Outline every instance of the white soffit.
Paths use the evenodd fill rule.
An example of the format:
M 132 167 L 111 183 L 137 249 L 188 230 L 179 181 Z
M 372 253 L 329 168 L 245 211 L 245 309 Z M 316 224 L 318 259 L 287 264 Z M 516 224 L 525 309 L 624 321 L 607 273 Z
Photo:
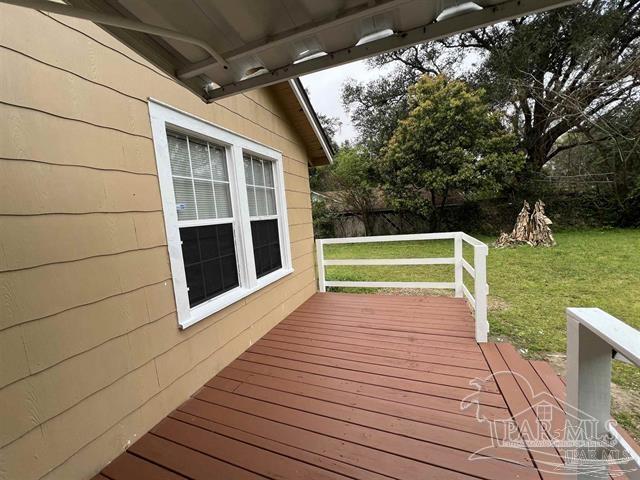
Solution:
M 464 0 L 68 0 L 66 4 L 45 0 L 0 0 L 4 2 L 91 20 L 98 24 L 208 102 L 247 90 L 272 84 L 388 51 L 445 37 L 530 13 L 575 3 L 575 0 L 474 0 L 482 9 L 436 22 L 435 18 L 446 8 L 461 4 Z M 392 30 L 394 35 L 377 37 L 374 33 Z M 356 46 L 363 37 L 375 39 Z

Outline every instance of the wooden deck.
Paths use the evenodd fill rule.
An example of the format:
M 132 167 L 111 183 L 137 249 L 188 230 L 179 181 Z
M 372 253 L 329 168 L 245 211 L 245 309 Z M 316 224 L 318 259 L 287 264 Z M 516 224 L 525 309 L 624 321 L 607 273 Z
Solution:
M 548 393 L 561 409 L 565 386 L 546 363 L 525 361 L 510 344 L 476 344 L 472 317 L 464 300 L 440 297 L 406 297 L 323 293 L 315 295 L 215 377 L 102 471 L 96 478 L 117 480 L 174 479 L 371 479 L 549 479 L 562 477 L 541 466 L 551 458 L 562 463 L 561 452 L 554 449 L 512 449 L 492 447 L 491 438 L 503 432 L 491 430 L 489 421 L 477 421 L 476 413 L 486 420 L 505 419 L 499 426 L 519 432 L 527 422 L 540 423 L 532 407 L 536 394 Z M 501 371 L 509 371 L 485 382 L 480 392 L 469 382 L 476 378 L 484 378 Z M 564 414 L 554 414 L 550 426 L 563 428 Z M 460 409 L 464 398 L 478 401 L 465 410 Z M 472 453 L 481 450 L 480 459 L 470 460 Z

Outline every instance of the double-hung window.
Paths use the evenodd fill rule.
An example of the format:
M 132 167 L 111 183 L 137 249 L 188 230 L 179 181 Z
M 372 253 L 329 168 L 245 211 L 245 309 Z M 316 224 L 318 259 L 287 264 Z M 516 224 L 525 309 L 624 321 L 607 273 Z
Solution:
M 272 162 L 245 153 L 244 158 L 244 167 L 252 237 L 256 274 L 258 278 L 262 277 L 281 268 L 281 256 L 279 238 L 278 218 L 276 204 L 276 192 Z
M 151 100 L 149 105 L 168 245 L 179 324 L 183 329 L 290 273 L 291 267 L 281 154 L 268 147 L 157 102 Z

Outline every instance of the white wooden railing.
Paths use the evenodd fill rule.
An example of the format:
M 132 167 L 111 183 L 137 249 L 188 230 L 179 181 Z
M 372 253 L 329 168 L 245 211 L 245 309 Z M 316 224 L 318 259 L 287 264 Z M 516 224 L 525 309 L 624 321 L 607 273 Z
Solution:
M 324 293 L 327 287 L 352 287 L 399 288 L 454 289 L 456 297 L 465 297 L 474 311 L 476 340 L 480 342 L 486 342 L 489 329 L 487 317 L 487 303 L 488 287 L 486 277 L 486 257 L 488 253 L 487 245 L 472 237 L 462 232 L 446 232 L 444 233 L 434 233 L 342 238 L 320 239 L 316 240 L 316 248 L 319 284 L 319 290 Z M 454 256 L 445 258 L 365 259 L 324 259 L 324 246 L 330 244 L 370 243 L 406 241 L 422 241 L 426 240 L 452 240 L 454 244 Z M 444 264 L 453 265 L 453 282 L 431 282 L 427 281 L 413 282 L 372 281 L 342 281 L 326 280 L 325 267 L 339 265 L 442 265 Z M 473 247 L 474 255 L 474 261 L 473 266 L 463 258 L 463 242 Z M 474 279 L 473 295 L 464 282 L 463 268 Z
M 635 451 L 627 441 L 610 422 L 611 395 L 610 390 L 612 357 L 640 367 L 640 331 L 597 308 L 567 308 L 567 405 L 576 410 L 573 415 L 567 415 L 570 428 L 565 430 L 575 436 L 576 432 L 581 431 L 583 439 L 593 438 L 593 435 L 609 434 L 615 441 L 615 448 L 619 454 L 624 454 L 631 459 L 619 467 L 632 479 L 640 479 L 640 452 Z M 608 468 L 603 464 L 599 472 L 593 471 L 581 474 L 576 477 L 585 479 L 608 478 Z M 590 431 L 596 421 L 596 432 Z M 586 451 L 581 458 L 588 458 Z

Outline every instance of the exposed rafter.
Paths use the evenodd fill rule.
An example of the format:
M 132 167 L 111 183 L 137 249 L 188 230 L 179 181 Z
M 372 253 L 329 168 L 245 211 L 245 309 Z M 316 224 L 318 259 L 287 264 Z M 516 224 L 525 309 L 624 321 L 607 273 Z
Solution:
M 505 0 L 475 0 L 476 6 L 482 10 L 458 14 L 437 22 L 438 12 L 436 3 L 423 0 L 354 0 L 346 10 L 340 0 L 325 0 L 305 15 L 297 15 L 297 22 L 283 20 L 295 9 L 304 10 L 304 0 L 291 0 L 286 4 L 278 2 L 251 15 L 250 0 L 208 0 L 204 2 L 184 2 L 178 9 L 172 0 L 156 0 L 139 4 L 122 0 L 65 0 L 72 5 L 50 0 L 0 0 L 2 2 L 93 21 L 118 38 L 206 101 L 212 102 L 247 90 L 266 86 L 382 53 L 446 37 L 524 15 L 574 3 L 578 0 Z M 243 35 L 231 41 L 224 35 L 230 31 L 242 31 Z M 210 57 L 203 60 L 203 55 L 186 44 L 198 46 Z M 382 39 L 376 34 L 394 32 Z M 361 40 L 368 35 L 371 41 L 363 44 Z M 172 29 L 153 24 L 160 23 L 168 27 L 181 26 Z M 308 54 L 304 62 L 301 54 Z M 376 32 L 374 24 L 381 28 Z
M 212 101 L 233 95 L 242 91 L 272 84 L 369 57 L 386 52 L 425 42 L 439 39 L 499 22 L 519 17 L 526 14 L 555 8 L 559 6 L 573 4 L 577 0 L 556 1 L 558 0 L 512 0 L 501 4 L 439 22 L 433 23 L 362 45 L 350 47 L 310 60 L 301 63 L 285 65 L 262 75 L 212 89 L 207 92 L 207 101 Z
M 368 3 L 364 6 L 352 7 L 328 18 L 308 23 L 291 29 L 273 36 L 254 41 L 238 49 L 221 53 L 226 61 L 234 60 L 256 54 L 289 42 L 310 36 L 322 30 L 334 27 L 348 22 L 367 17 L 391 10 L 396 6 L 403 3 L 407 3 L 411 0 L 376 0 Z M 177 74 L 180 79 L 188 79 L 203 73 L 215 63 L 209 59 L 179 70 Z

